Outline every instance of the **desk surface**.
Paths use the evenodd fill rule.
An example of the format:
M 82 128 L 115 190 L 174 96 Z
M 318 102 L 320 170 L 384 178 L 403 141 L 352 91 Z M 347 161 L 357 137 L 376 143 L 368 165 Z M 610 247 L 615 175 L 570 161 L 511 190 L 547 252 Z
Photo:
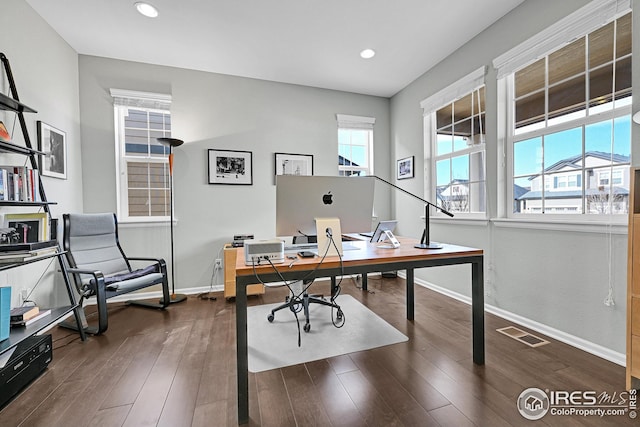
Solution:
M 299 257 L 295 260 L 286 260 L 281 264 L 275 264 L 277 271 L 268 263 L 255 266 L 245 264 L 243 248 L 239 248 L 236 260 L 236 335 L 237 357 L 238 411 L 238 424 L 249 423 L 248 351 L 247 330 L 247 303 L 246 286 L 255 282 L 256 273 L 266 281 L 304 279 L 305 272 L 317 269 L 318 277 L 333 277 L 345 274 L 363 274 L 363 290 L 366 289 L 366 276 L 368 272 L 390 269 L 406 270 L 407 320 L 414 321 L 414 269 L 444 265 L 471 264 L 473 359 L 474 363 L 484 365 L 484 300 L 483 277 L 483 251 L 480 249 L 444 244 L 442 249 L 418 249 L 413 246 L 418 242 L 414 239 L 399 237 L 401 245 L 398 249 L 380 248 L 376 245 L 365 241 L 349 243 L 359 246 L 361 250 L 345 250 L 341 262 L 338 256 L 326 257 L 320 265 L 322 257 L 306 258 Z
M 347 266 L 368 265 L 374 260 L 376 264 L 393 263 L 408 261 L 414 261 L 420 258 L 436 259 L 440 258 L 447 259 L 483 255 L 483 250 L 479 249 L 442 243 L 443 249 L 418 249 L 413 246 L 419 242 L 415 239 L 400 237 L 396 237 L 401 245 L 398 249 L 379 248 L 380 243 L 374 244 L 367 241 L 350 241 L 349 244 L 360 248 L 356 250 L 344 250 L 342 261 L 343 265 Z M 236 260 L 236 276 L 248 276 L 263 273 L 273 272 L 272 266 L 266 262 L 257 266 L 245 265 L 244 248 L 239 248 Z M 316 266 L 323 257 L 318 256 L 311 258 L 304 258 L 298 257 L 292 264 L 292 260 L 286 259 L 284 263 L 274 264 L 279 270 L 284 269 L 288 271 L 300 271 L 309 270 L 310 266 Z M 336 256 L 326 256 L 319 269 L 340 268 L 340 258 Z

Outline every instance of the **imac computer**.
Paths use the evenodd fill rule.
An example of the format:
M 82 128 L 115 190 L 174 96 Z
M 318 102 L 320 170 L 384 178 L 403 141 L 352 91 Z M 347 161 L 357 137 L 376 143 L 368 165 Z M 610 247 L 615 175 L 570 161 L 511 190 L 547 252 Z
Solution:
M 374 178 L 370 177 L 310 176 L 287 175 L 278 175 L 276 181 L 276 236 L 316 236 L 315 218 L 339 218 L 342 233 L 357 233 L 370 231 L 372 227 L 373 199 L 374 195 Z

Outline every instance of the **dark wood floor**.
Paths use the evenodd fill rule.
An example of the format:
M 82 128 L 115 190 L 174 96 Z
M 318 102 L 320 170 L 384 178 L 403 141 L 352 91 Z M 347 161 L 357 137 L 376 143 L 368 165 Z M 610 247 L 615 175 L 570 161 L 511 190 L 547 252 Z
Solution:
M 416 286 L 416 317 L 413 323 L 405 319 L 404 281 L 400 279 L 380 279 L 371 275 L 369 282 L 370 293 L 362 293 L 349 278 L 342 283 L 342 292 L 352 295 L 409 337 L 408 342 L 271 371 L 250 375 L 250 426 L 510 426 L 537 425 L 560 426 L 610 426 L 639 425 L 626 416 L 612 417 L 546 416 L 540 421 L 526 421 L 517 410 L 516 399 L 523 390 L 530 387 L 554 390 L 576 390 L 618 393 L 624 390 L 624 368 L 556 341 L 538 348 L 532 348 L 496 332 L 496 328 L 508 326 L 508 321 L 486 314 L 486 366 L 472 364 L 470 306 Z M 54 345 L 53 361 L 43 374 L 0 412 L 0 426 L 75 426 L 237 426 L 235 347 L 235 306 L 218 295 L 218 301 L 201 300 L 193 296 L 163 312 L 114 304 L 109 311 L 109 328 L 106 334 L 81 342 L 77 335 L 60 328 L 53 329 Z M 269 289 L 263 297 L 250 297 L 250 305 L 282 301 L 284 288 Z M 326 293 L 325 283 L 315 285 Z

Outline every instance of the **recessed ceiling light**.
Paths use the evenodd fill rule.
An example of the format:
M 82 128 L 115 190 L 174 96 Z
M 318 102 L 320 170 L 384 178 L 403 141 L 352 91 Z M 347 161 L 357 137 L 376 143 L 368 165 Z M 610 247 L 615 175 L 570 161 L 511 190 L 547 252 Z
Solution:
M 158 16 L 158 10 L 152 5 L 148 3 L 144 2 L 137 2 L 136 1 L 135 6 L 139 13 L 140 13 L 145 16 L 152 18 L 154 18 Z
M 364 59 L 369 59 L 375 56 L 376 52 L 372 49 L 363 49 L 365 50 L 361 51 L 360 56 Z

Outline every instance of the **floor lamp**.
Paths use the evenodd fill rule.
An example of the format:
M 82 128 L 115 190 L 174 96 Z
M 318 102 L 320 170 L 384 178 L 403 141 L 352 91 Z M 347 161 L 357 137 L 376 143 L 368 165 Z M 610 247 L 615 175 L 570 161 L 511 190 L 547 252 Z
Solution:
M 171 265 L 172 287 L 172 291 L 169 303 L 178 303 L 186 300 L 187 296 L 183 294 L 175 294 L 175 279 L 174 246 L 174 230 L 173 195 L 174 190 L 173 183 L 173 148 L 182 145 L 184 141 L 174 138 L 169 138 L 163 137 L 156 140 L 161 144 L 169 147 L 169 166 L 170 188 L 170 223 L 171 245 L 170 247 L 171 251 Z M 160 303 L 165 303 L 161 298 Z

